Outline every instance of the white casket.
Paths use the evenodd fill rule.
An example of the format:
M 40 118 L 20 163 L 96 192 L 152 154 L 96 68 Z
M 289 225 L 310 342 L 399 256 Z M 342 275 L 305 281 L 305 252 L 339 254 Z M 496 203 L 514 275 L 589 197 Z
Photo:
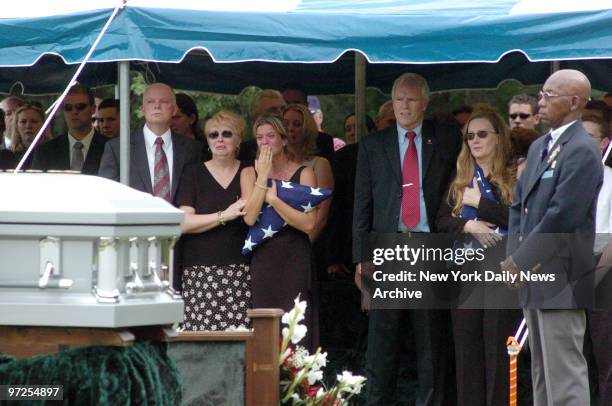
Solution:
M 163 200 L 106 179 L 93 176 L 69 174 L 0 173 L 0 325 L 99 327 L 120 327 L 171 324 L 182 320 L 183 303 L 170 286 L 174 243 L 180 234 L 180 223 L 183 218 L 182 212 Z

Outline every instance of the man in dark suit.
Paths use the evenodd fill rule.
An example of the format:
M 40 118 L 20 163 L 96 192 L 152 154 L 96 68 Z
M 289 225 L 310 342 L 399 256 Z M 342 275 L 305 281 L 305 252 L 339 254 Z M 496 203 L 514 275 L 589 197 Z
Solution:
M 131 134 L 130 141 L 130 175 L 129 186 L 134 188 L 163 198 L 172 203 L 178 187 L 183 170 L 188 164 L 200 162 L 200 154 L 192 140 L 171 132 L 170 127 L 173 116 L 177 109 L 173 90 L 167 85 L 160 83 L 156 83 L 147 87 L 143 96 L 142 110 L 145 117 L 145 126 Z M 119 166 L 119 138 L 114 138 L 107 143 L 99 170 L 99 175 L 119 182 L 120 171 Z M 169 183 L 167 188 L 162 187 L 156 191 L 155 186 L 156 175 L 160 179 L 155 167 L 156 159 L 160 154 L 166 157 Z M 161 147 L 157 146 L 158 140 L 162 140 Z
M 359 144 L 355 190 L 353 226 L 353 260 L 358 263 L 356 269 L 356 281 L 360 280 L 361 270 L 367 266 L 369 252 L 362 252 L 362 242 L 369 232 L 384 233 L 424 233 L 435 232 L 435 218 L 446 186 L 455 163 L 460 139 L 457 127 L 438 126 L 429 121 L 423 121 L 429 98 L 429 91 L 426 81 L 419 75 L 407 73 L 395 80 L 392 91 L 393 108 L 397 121 L 396 125 L 364 138 Z M 416 405 L 440 405 L 444 403 L 444 392 L 449 383 L 445 382 L 448 344 L 444 340 L 450 329 L 448 314 L 442 311 L 422 310 L 381 310 L 371 309 L 370 315 L 366 364 L 368 405 L 392 405 L 398 403 L 394 396 L 403 325 L 411 323 L 415 337 L 419 386 Z
M 594 266 L 593 248 L 595 228 L 595 212 L 598 193 L 602 183 L 603 171 L 597 146 L 583 128 L 579 117 L 591 93 L 590 83 L 582 73 L 574 70 L 560 70 L 549 77 L 540 93 L 539 112 L 542 121 L 552 129 L 547 135 L 536 140 L 530 147 L 524 172 L 517 184 L 510 211 L 508 251 L 511 255 L 502 264 L 502 271 L 516 275 L 528 271 L 543 275 L 554 275 L 554 281 L 544 282 L 517 280 L 516 287 L 525 286 L 518 292 L 529 331 L 529 344 L 531 351 L 534 404 L 543 406 L 562 405 L 590 405 L 587 363 L 583 354 L 583 344 L 586 325 L 585 310 L 581 309 L 592 292 L 592 273 Z
M 32 164 L 32 169 L 47 170 L 71 170 L 80 172 L 84 174 L 97 174 L 101 158 L 107 138 L 95 131 L 92 125 L 91 117 L 95 107 L 93 94 L 91 90 L 77 83 L 70 89 L 63 103 L 64 117 L 68 129 L 68 133 L 57 137 L 43 144 L 37 145 Z

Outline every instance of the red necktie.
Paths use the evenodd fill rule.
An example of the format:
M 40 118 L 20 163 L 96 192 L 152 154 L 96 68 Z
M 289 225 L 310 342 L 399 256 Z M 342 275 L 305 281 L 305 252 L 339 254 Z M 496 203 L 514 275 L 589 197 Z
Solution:
M 418 157 L 415 142 L 416 133 L 411 131 L 406 133 L 409 143 L 407 150 L 404 156 L 402 171 L 402 178 L 403 182 L 402 193 L 402 221 L 408 229 L 412 229 L 418 224 L 420 219 L 419 182 L 419 168 Z
M 169 202 L 171 201 L 170 178 L 167 158 L 163 148 L 164 141 L 161 137 L 157 137 L 155 141 L 156 148 L 155 153 L 154 172 L 153 195 L 164 199 Z

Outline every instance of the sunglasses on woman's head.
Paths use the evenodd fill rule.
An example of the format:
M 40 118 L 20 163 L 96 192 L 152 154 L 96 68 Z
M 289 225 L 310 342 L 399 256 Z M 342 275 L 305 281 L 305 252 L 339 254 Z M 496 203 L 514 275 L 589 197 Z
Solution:
M 515 119 L 518 117 L 523 120 L 527 119 L 532 116 L 532 114 L 524 113 L 513 113 L 509 115 L 510 118 L 514 120 Z
M 496 134 L 495 132 L 491 132 L 483 130 L 475 132 L 469 132 L 465 134 L 465 138 L 470 141 L 474 139 L 476 136 L 481 139 L 483 139 L 487 137 L 490 133 L 492 134 Z
M 74 109 L 73 108 L 77 110 L 77 111 L 81 111 L 87 108 L 90 105 L 87 103 L 77 103 L 75 104 L 64 104 L 64 111 L 69 112 L 70 112 Z
M 208 134 L 208 138 L 213 139 L 213 140 L 219 137 L 220 134 L 223 138 L 230 138 L 233 136 L 233 132 L 232 132 L 228 130 L 225 130 L 220 133 L 218 131 L 214 131 Z

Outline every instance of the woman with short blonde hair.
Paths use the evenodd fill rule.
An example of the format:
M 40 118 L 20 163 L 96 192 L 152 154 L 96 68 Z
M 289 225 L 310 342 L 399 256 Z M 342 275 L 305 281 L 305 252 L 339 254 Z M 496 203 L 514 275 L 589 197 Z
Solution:
M 220 111 L 207 121 L 204 126 L 206 139 L 212 155 L 210 160 L 187 167 L 183 172 L 177 194 L 176 203 L 185 214 L 182 226 L 181 248 L 182 270 L 182 292 L 185 303 L 185 313 L 183 327 L 188 330 L 223 330 L 250 326 L 250 322 L 247 316 L 247 309 L 251 308 L 251 276 L 248 261 L 240 252 L 247 228 L 241 218 L 244 214 L 240 180 L 246 166 L 236 158 L 244 129 L 244 119 L 229 111 Z

